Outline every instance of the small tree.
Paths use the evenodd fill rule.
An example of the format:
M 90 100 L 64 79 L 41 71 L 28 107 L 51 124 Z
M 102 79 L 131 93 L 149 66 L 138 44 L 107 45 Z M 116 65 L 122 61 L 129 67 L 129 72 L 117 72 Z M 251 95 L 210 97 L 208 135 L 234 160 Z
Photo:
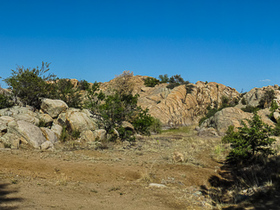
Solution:
M 160 83 L 161 82 L 157 79 L 152 77 L 149 77 L 144 80 L 144 85 L 147 87 L 154 87 Z
M 242 122 L 243 127 L 238 128 L 238 131 L 234 131 L 234 127 L 232 126 L 229 127 L 226 134 L 222 140 L 223 142 L 230 143 L 232 148 L 230 155 L 231 159 L 237 161 L 242 161 L 252 159 L 258 156 L 258 155 L 265 158 L 269 155 L 273 154 L 275 152 L 271 149 L 271 145 L 272 145 L 276 139 L 270 138 L 271 132 L 271 128 L 266 124 L 262 122 L 259 115 L 255 112 L 253 117 L 251 120 L 247 120 L 249 125 L 249 127 L 246 123 Z
M 58 79 L 56 83 L 52 84 L 52 91 L 49 92 L 49 96 L 48 97 L 50 98 L 63 100 L 69 107 L 80 108 L 81 108 L 82 104 L 81 94 L 79 92 L 79 88 L 74 87 L 74 86 L 69 79 Z
M 169 78 L 167 74 L 163 75 L 159 75 L 160 83 L 168 83 L 169 82 Z
M 41 68 L 37 67 L 32 69 L 22 67 L 18 67 L 16 70 L 12 70 L 12 75 L 4 80 L 10 87 L 15 98 L 19 97 L 24 104 L 32 106 L 39 109 L 41 102 L 39 97 L 46 97 L 51 89 L 51 84 L 46 82 L 55 79 L 56 76 L 52 74 L 45 76 L 45 75 L 49 70 L 49 63 L 42 62 Z

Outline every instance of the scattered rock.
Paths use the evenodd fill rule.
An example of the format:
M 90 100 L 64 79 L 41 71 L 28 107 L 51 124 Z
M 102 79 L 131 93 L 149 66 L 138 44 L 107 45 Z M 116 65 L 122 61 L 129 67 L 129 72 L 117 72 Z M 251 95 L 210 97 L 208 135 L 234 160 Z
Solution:
M 176 162 L 184 162 L 184 155 L 181 153 L 176 151 L 176 152 L 173 153 L 173 161 Z
M 44 151 L 49 149 L 53 149 L 54 146 L 52 142 L 48 141 L 47 141 L 43 143 L 42 143 L 40 147 L 40 149 Z
M 122 127 L 126 129 L 126 130 L 130 130 L 134 132 L 134 126 L 130 123 L 126 121 L 123 121 L 122 123 Z

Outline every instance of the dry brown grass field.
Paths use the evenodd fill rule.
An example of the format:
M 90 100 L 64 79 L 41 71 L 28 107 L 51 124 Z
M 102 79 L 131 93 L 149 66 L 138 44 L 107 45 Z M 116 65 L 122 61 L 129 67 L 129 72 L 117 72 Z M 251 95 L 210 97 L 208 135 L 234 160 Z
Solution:
M 56 150 L 43 152 L 25 148 L 17 150 L 4 149 L 0 150 L 0 209 L 123 209 L 156 209 L 206 209 L 221 208 L 222 206 L 216 203 L 214 208 L 212 198 L 202 193 L 202 189 L 211 187 L 209 180 L 214 176 L 219 177 L 220 168 L 227 154 L 227 150 L 221 143 L 221 138 L 199 137 L 193 127 L 182 127 L 182 128 L 166 131 L 161 134 L 137 138 L 135 144 L 123 143 L 116 144 L 108 143 L 106 149 L 93 150 L 86 148 L 77 149 L 74 143 L 57 145 Z M 179 153 L 184 156 L 181 162 L 174 161 L 174 153 Z

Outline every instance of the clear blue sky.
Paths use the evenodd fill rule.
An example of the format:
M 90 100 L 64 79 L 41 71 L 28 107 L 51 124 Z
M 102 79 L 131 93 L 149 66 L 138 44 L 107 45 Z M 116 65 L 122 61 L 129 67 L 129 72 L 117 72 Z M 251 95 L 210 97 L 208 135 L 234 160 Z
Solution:
M 140 0 L 47 0 L 0 0 L 0 76 L 7 78 L 17 66 L 32 67 L 40 66 L 42 61 L 51 62 L 51 72 L 62 78 L 69 78 L 84 79 L 90 82 L 98 81 L 103 82 L 108 81 L 126 70 L 133 71 L 135 75 L 144 75 L 156 77 L 161 74 L 181 74 L 184 79 L 194 83 L 198 81 L 214 81 L 235 88 L 239 91 L 248 91 L 253 88 L 276 84 L 280 84 L 280 0 L 274 0 Z M 3 88 L 6 83 L 0 82 Z

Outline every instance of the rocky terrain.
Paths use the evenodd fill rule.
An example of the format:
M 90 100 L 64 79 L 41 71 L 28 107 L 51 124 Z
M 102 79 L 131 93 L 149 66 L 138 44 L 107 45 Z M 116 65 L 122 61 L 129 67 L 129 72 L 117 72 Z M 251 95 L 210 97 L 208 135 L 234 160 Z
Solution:
M 64 101 L 44 98 L 39 110 L 35 110 L 31 107 L 19 105 L 0 110 L 0 209 L 92 209 L 92 207 L 99 209 L 210 209 L 217 205 L 209 195 L 203 194 L 203 188 L 211 188 L 211 177 L 215 176 L 220 177 L 220 168 L 228 152 L 227 148 L 221 145 L 221 140 L 230 125 L 241 127 L 241 121 L 252 117 L 252 113 L 242 111 L 242 108 L 259 106 L 268 91 L 273 91 L 275 95 L 273 100 L 280 106 L 280 91 L 278 85 L 252 89 L 249 93 L 241 94 L 234 89 L 214 82 L 197 82 L 189 94 L 184 85 L 169 89 L 166 84 L 159 84 L 154 87 L 145 87 L 143 76 L 135 76 L 130 79 L 133 84 L 133 94 L 139 94 L 138 103 L 143 109 L 148 108 L 151 115 L 160 120 L 164 129 L 170 129 L 162 133 L 148 137 L 137 135 L 135 143 L 118 141 L 114 143 L 106 141 L 108 136 L 96 117 L 88 109 L 77 109 L 69 107 Z M 271 113 L 270 104 L 264 102 L 258 113 L 266 124 L 275 126 L 280 110 L 276 109 Z M 222 106 L 225 98 L 231 106 L 219 110 L 211 117 L 204 120 L 198 127 L 198 122 L 205 116 L 209 109 Z M 108 92 L 115 80 L 101 84 L 101 91 Z M 74 134 L 64 143 L 62 137 L 65 133 L 66 128 Z M 128 129 L 135 130 L 129 122 L 123 122 L 123 126 Z M 78 85 L 78 80 L 70 80 L 74 85 Z

